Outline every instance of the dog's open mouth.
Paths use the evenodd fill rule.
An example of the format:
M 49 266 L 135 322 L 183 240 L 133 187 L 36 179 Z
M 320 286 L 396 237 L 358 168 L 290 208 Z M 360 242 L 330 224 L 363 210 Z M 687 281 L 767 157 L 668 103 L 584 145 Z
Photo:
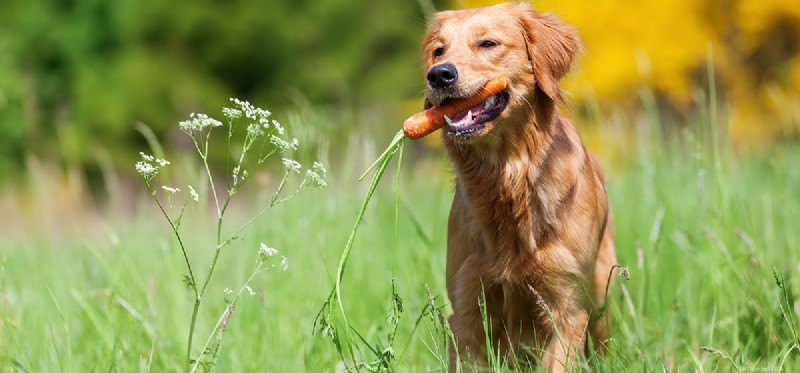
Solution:
M 467 140 L 479 134 L 485 128 L 487 123 L 498 117 L 508 104 L 508 94 L 505 90 L 490 97 L 486 100 L 477 105 L 457 114 L 451 118 L 445 117 L 447 124 L 446 130 L 448 135 L 452 136 L 460 140 Z

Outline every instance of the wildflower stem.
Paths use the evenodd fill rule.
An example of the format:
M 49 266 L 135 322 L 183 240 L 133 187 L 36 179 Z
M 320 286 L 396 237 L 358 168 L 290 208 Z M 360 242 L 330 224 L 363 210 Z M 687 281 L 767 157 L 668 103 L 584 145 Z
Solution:
M 196 324 L 197 316 L 202 297 L 198 295 L 196 296 L 192 314 L 190 324 L 190 329 L 187 340 L 187 346 L 186 359 L 185 357 L 187 372 L 191 363 L 191 354 L 193 341 L 193 337 Z
M 276 151 L 276 148 L 272 148 L 270 152 L 268 153 L 266 157 L 262 157 L 264 152 L 264 149 L 269 142 L 269 137 L 273 134 L 274 130 L 270 130 L 269 132 L 265 134 L 262 138 L 262 141 L 259 150 L 259 154 L 257 158 L 258 162 L 259 166 L 262 162 Z
M 233 194 L 238 188 L 241 181 L 238 177 L 242 170 L 242 165 L 246 154 L 252 144 L 251 136 L 249 132 L 248 132 L 245 137 L 243 149 L 240 155 L 240 157 L 234 170 L 235 176 L 234 183 L 229 193 L 229 195 Z
M 228 194 L 230 195 L 227 197 L 222 209 L 220 217 L 218 218 L 217 227 L 217 235 L 216 242 L 217 240 L 217 245 L 219 248 L 221 241 L 221 231 L 223 220 L 224 215 L 232 196 L 232 194 Z
M 199 294 L 196 286 L 196 282 L 190 262 L 184 245 L 177 227 L 170 218 L 169 216 L 156 196 L 149 182 L 145 182 L 146 186 L 160 210 L 168 222 L 174 233 L 181 249 L 188 270 L 191 283 L 191 287 L 195 295 L 195 302 L 190 323 L 190 329 L 187 342 L 186 355 L 187 370 L 188 368 L 188 364 L 191 364 L 191 355 L 193 336 L 196 323 L 196 319 L 201 299 L 201 295 Z
M 207 287 L 214 272 L 219 256 L 221 252 L 221 248 L 226 245 L 230 241 L 226 241 L 224 245 L 218 244 L 207 276 L 206 277 L 200 291 L 200 298 L 204 295 L 207 289 Z M 198 303 L 199 301 L 201 299 L 198 299 Z
M 265 156 L 263 157 L 262 158 L 260 153 L 258 163 L 259 165 L 262 164 L 264 162 L 271 156 L 277 152 L 277 149 L 273 149 Z
M 286 184 L 285 184 L 288 179 L 290 172 L 286 171 L 277 189 L 275 194 L 273 196 L 269 205 L 260 211 L 247 222 L 238 229 L 227 239 L 219 246 L 218 245 L 218 249 L 227 245 L 231 241 L 237 237 L 241 232 L 254 222 L 261 216 L 275 206 L 287 200 L 289 197 L 282 199 L 277 199 L 280 195 Z M 217 261 L 215 259 L 214 263 Z
M 217 247 L 207 276 L 200 291 L 200 298 L 204 295 L 211 278 L 213 274 L 221 252 L 221 249 L 226 246 L 242 232 L 247 227 L 255 221 L 262 215 L 277 204 L 287 200 L 278 198 L 285 186 L 290 173 L 287 170 L 276 191 L 269 205 L 258 213 L 246 223 L 242 226 L 232 235 L 224 241 L 221 241 L 221 228 L 223 217 L 232 196 L 230 193 L 221 211 L 217 227 Z
M 217 233 L 217 247 L 207 276 L 196 300 L 195 307 L 192 316 L 192 323 L 190 327 L 190 341 L 188 344 L 190 350 L 191 344 L 191 340 L 193 333 L 197 314 L 201 300 L 206 291 L 211 278 L 215 270 L 222 248 L 231 242 L 242 231 L 277 203 L 283 201 L 277 199 L 283 189 L 289 176 L 289 170 L 284 175 L 284 176 L 276 192 L 267 208 L 262 210 L 241 227 L 231 236 L 223 242 L 221 242 L 221 232 L 222 218 L 232 196 L 230 193 L 219 215 Z
M 175 224 L 177 230 L 178 228 L 179 230 L 182 219 L 182 218 L 184 214 L 186 205 L 187 205 L 190 197 L 187 197 L 184 201 L 181 207 L 181 209 Z
M 223 243 L 221 243 L 221 230 L 224 214 L 233 194 L 229 194 L 221 211 L 218 219 L 217 226 L 217 245 L 213 259 L 207 276 L 200 291 L 201 298 L 204 295 L 211 278 L 214 272 L 222 247 L 226 246 L 233 238 L 227 240 Z
M 229 122 L 228 131 L 227 141 L 226 154 L 231 154 L 230 151 L 232 138 L 233 136 L 234 120 L 230 120 Z M 225 157 L 226 161 L 226 175 L 230 175 L 230 157 L 227 156 Z M 228 179 L 226 178 L 226 180 L 230 180 Z
M 220 244 L 221 238 L 221 230 L 224 214 L 234 193 L 229 193 L 222 208 L 220 208 L 218 199 L 213 180 L 207 160 L 206 153 L 202 152 L 198 148 L 205 167 L 214 198 L 218 213 L 217 232 L 217 245 L 212 263 L 207 276 L 199 293 L 195 290 L 197 296 L 195 302 L 192 314 L 190 329 L 187 345 L 187 362 L 191 365 L 191 348 L 195 326 L 200 304 L 209 284 L 219 258 L 221 252 L 221 248 L 231 241 L 226 239 L 225 244 Z M 199 356 L 195 363 L 194 367 L 190 370 L 193 371 L 197 367 L 197 363 L 201 360 Z M 206 150 L 208 149 L 206 142 Z M 209 141 L 207 136 L 206 141 Z
M 213 177 L 210 170 L 207 157 L 208 145 L 208 139 L 210 136 L 210 130 L 209 133 L 206 137 L 205 146 L 205 151 L 201 150 L 198 143 L 193 135 L 191 137 L 196 149 L 202 160 L 204 165 L 211 189 L 211 193 L 213 197 L 215 202 L 215 206 L 217 210 L 218 218 L 222 215 L 217 194 L 213 180 Z
M 222 314 L 210 334 L 201 351 L 202 351 L 191 368 L 190 373 L 194 373 L 200 364 L 201 359 L 205 356 L 212 341 L 214 336 L 219 333 L 220 328 L 224 326 L 225 320 L 230 318 L 240 298 L 246 287 L 250 284 L 257 274 L 262 272 L 263 263 L 260 260 L 255 269 L 239 290 L 235 297 Z
M 149 182 L 146 182 L 146 186 L 150 193 L 163 215 L 167 220 L 175 235 L 181 249 L 189 274 L 192 283 L 191 286 L 196 296 L 198 294 L 192 268 L 190 263 L 188 257 L 186 250 L 177 227 L 170 218 L 169 216 L 156 196 L 154 191 L 150 186 Z
M 190 274 L 195 292 L 195 302 L 193 308 L 190 324 L 190 330 L 187 338 L 186 365 L 188 372 L 191 361 L 191 354 L 194 334 L 199 307 L 211 276 L 219 254 L 219 246 L 215 255 L 214 261 L 208 275 L 200 292 L 198 292 L 196 285 L 196 281 L 190 270 Z M 210 136 L 210 129 L 205 138 L 205 145 L 202 151 L 193 134 L 191 137 L 196 149 L 202 160 L 204 165 L 217 211 L 219 222 L 220 225 L 223 214 L 220 208 L 219 202 L 215 186 L 208 162 L 208 143 Z M 188 256 L 186 259 L 188 264 Z M 186 256 L 185 249 L 184 256 Z

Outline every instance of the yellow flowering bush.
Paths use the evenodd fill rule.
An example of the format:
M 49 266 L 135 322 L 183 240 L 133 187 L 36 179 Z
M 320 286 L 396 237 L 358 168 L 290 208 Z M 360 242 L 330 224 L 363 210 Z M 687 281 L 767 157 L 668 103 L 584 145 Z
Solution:
M 577 0 L 537 0 L 532 3 L 539 12 L 553 12 L 576 27 L 586 46 L 586 52 L 575 72 L 565 83 L 574 100 L 580 102 L 595 101 L 600 104 L 623 103 L 633 98 L 645 87 L 651 88 L 662 101 L 679 110 L 688 110 L 695 101 L 695 89 L 708 87 L 706 68 L 709 52 L 712 53 L 719 91 L 730 107 L 730 131 L 734 139 L 768 139 L 788 133 L 798 134 L 800 119 L 800 1 L 772 0 L 755 1 L 737 0 L 648 0 L 632 2 L 620 0 L 587 1 Z M 489 0 L 452 0 L 452 6 L 458 8 L 489 5 L 501 2 Z

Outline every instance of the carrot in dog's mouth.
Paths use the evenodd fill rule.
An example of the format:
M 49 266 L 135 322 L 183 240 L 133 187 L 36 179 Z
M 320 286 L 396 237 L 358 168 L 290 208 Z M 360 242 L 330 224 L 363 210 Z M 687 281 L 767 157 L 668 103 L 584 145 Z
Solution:
M 446 125 L 449 133 L 463 139 L 485 127 L 486 123 L 497 117 L 507 106 L 509 97 L 506 91 L 508 82 L 505 77 L 500 76 L 488 80 L 475 96 L 468 98 L 464 98 L 448 100 L 436 107 L 428 107 L 430 103 L 426 103 L 426 110 L 410 117 L 403 123 L 403 131 L 406 136 L 412 139 L 419 139 Z
M 499 116 L 506 107 L 508 103 L 508 95 L 506 91 L 501 91 L 482 102 L 464 111 L 457 114 L 451 118 L 445 115 L 444 117 L 447 124 L 447 134 L 460 138 L 465 138 L 479 130 L 485 128 L 486 124 Z

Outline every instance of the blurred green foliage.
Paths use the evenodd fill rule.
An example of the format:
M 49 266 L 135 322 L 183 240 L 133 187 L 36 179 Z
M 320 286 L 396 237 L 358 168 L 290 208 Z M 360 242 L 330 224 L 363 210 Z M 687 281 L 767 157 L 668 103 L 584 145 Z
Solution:
M 132 157 L 147 144 L 135 128 L 140 122 L 150 126 L 161 139 L 168 139 L 177 122 L 192 111 L 204 111 L 225 105 L 228 97 L 242 97 L 279 114 L 302 100 L 316 105 L 355 106 L 396 100 L 416 95 L 422 83 L 408 78 L 418 76 L 417 52 L 426 21 L 421 5 L 432 5 L 429 1 L 384 0 L 379 2 L 336 0 L 178 0 L 166 2 L 151 0 L 4 0 L 0 14 L 0 173 L 20 168 L 28 154 L 62 161 L 66 165 L 84 167 L 94 162 L 98 149 L 110 152 L 113 158 Z

